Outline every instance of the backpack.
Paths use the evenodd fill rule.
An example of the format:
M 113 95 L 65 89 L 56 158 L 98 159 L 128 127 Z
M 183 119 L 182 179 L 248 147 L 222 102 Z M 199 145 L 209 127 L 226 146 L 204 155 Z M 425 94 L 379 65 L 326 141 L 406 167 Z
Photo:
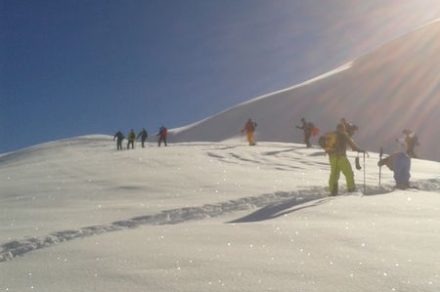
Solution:
M 318 132 L 320 131 L 319 128 L 315 127 L 313 127 L 311 131 L 312 136 L 315 136 L 320 133 Z
M 307 122 L 303 128 L 304 130 L 309 132 L 312 136 L 316 136 L 319 132 L 319 128 L 318 128 L 313 124 L 315 123 L 309 122 L 308 123 Z
M 313 124 L 315 123 L 310 122 L 309 121 L 308 126 L 310 130 L 310 132 L 312 136 L 316 136 L 319 132 L 320 131 L 319 128 L 318 128 Z
M 319 145 L 328 153 L 332 152 L 335 150 L 337 142 L 337 132 L 333 131 L 334 132 L 328 132 L 324 134 L 321 136 L 320 137 L 318 141 Z

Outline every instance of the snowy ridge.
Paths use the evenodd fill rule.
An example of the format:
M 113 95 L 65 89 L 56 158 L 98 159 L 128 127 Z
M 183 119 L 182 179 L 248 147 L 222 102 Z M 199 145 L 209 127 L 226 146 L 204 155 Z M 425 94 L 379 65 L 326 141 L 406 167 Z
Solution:
M 298 210 L 315 206 L 324 203 L 329 200 L 340 197 L 328 197 L 328 192 L 325 188 L 319 187 L 313 187 L 308 189 L 292 191 L 293 192 L 279 192 L 244 198 L 228 201 L 216 204 L 207 204 L 200 207 L 188 207 L 163 211 L 157 214 L 134 217 L 126 220 L 115 221 L 107 225 L 86 226 L 77 230 L 66 230 L 55 232 L 40 238 L 35 237 L 26 239 L 9 241 L 0 245 L 0 262 L 9 261 L 18 256 L 22 256 L 30 252 L 44 248 L 48 248 L 58 244 L 76 239 L 84 238 L 99 235 L 104 233 L 120 231 L 139 227 L 143 225 L 154 225 L 177 224 L 195 220 L 200 220 L 222 216 L 226 214 L 258 208 L 263 208 L 251 214 L 230 222 L 231 223 L 240 223 L 258 221 L 272 219 Z M 413 182 L 412 186 L 423 191 L 436 192 L 440 191 L 440 179 L 435 179 L 421 180 Z M 367 191 L 366 196 L 390 193 L 393 189 L 392 185 L 382 185 L 381 187 L 373 186 L 367 186 Z M 358 192 L 353 194 L 357 195 L 362 194 Z
M 12 164 L 16 164 L 21 161 L 25 161 L 26 164 L 30 161 L 39 159 L 39 157 L 43 157 L 47 154 L 54 155 L 63 155 L 66 150 L 71 147 L 80 146 L 86 146 L 89 148 L 102 148 L 102 146 L 108 143 L 112 143 L 112 136 L 106 135 L 97 135 L 87 135 L 81 136 L 62 139 L 48 142 L 32 146 L 19 150 L 12 152 L 0 154 L 0 164 L 3 165 Z
M 334 69 L 322 74 L 292 86 L 266 94 L 252 98 L 246 101 L 234 106 L 222 111 L 219 113 L 196 122 L 185 126 L 172 129 L 169 130 L 170 134 L 174 134 L 175 135 L 181 132 L 189 130 L 211 119 L 221 115 L 232 110 L 252 103 L 256 101 L 268 98 L 280 94 L 285 93 L 290 91 L 313 83 L 324 79 L 342 72 L 351 68 L 354 62 L 349 62 Z
M 301 116 L 312 122 L 323 132 L 334 130 L 339 120 L 344 117 L 356 124 L 360 128 L 354 139 L 368 151 L 378 151 L 382 146 L 387 153 L 393 151 L 396 138 L 402 136 L 402 130 L 408 128 L 416 132 L 420 142 L 416 150 L 417 154 L 424 159 L 440 161 L 440 150 L 437 146 L 437 118 L 440 114 L 439 99 L 439 79 L 440 63 L 431 61 L 437 57 L 440 47 L 440 42 L 434 41 L 440 39 L 440 21 L 434 21 L 397 38 L 333 71 L 292 87 L 251 99 L 203 120 L 174 130 L 170 139 L 177 142 L 194 141 L 210 141 L 215 142 L 224 141 L 238 136 L 245 121 L 250 117 L 258 123 L 257 141 L 290 142 L 302 142 L 302 133 L 294 128 L 300 123 Z M 381 118 L 372 119 L 373 116 Z

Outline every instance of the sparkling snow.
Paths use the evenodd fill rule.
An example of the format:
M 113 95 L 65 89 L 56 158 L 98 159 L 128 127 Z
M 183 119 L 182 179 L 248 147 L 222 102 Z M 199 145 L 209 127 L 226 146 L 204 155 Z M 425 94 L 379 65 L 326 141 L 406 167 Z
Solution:
M 359 192 L 328 198 L 326 188 L 329 172 L 327 157 L 319 148 L 308 149 L 298 144 L 266 142 L 250 148 L 244 141 L 235 140 L 219 143 L 181 143 L 159 148 L 152 142 L 147 148 L 116 152 L 111 136 L 86 136 L 44 144 L 0 156 L 0 219 L 3 224 L 0 230 L 0 291 L 280 291 L 440 291 L 440 256 L 437 251 L 440 244 L 440 163 L 413 159 L 411 182 L 420 189 L 392 192 L 392 172 L 382 168 L 382 187 L 378 186 L 377 153 L 371 153 L 366 162 L 367 193 L 363 196 L 363 171 L 354 171 Z M 342 176 L 339 183 L 344 190 L 345 184 Z M 354 161 L 355 153 L 350 153 L 350 161 Z

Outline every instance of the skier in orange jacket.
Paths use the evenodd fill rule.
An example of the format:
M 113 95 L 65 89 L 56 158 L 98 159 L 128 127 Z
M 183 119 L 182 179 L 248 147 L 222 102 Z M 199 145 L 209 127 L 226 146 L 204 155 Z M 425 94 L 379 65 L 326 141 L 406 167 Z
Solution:
M 254 134 L 257 123 L 253 121 L 249 118 L 242 129 L 241 128 L 241 133 L 246 133 L 247 140 L 250 146 L 254 146 L 256 144 L 254 140 Z

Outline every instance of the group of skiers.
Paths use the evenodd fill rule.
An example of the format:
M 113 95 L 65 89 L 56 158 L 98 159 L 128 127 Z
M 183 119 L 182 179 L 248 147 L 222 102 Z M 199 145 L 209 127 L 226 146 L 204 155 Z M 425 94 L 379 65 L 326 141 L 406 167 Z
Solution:
M 130 149 L 130 145 L 132 150 L 134 147 L 136 139 L 140 139 L 142 148 L 145 148 L 145 143 L 148 137 L 148 133 L 144 128 L 136 135 L 133 129 L 130 130 L 126 138 L 122 132 L 118 131 L 114 136 L 113 140 L 117 140 L 116 141 L 117 150 L 123 150 L 123 148 L 122 143 L 125 138 L 127 139 L 127 149 Z M 159 129 L 158 133 L 156 135 L 158 138 L 158 146 L 160 147 L 163 142 L 166 147 L 167 145 L 167 139 L 168 131 L 166 127 L 162 126 Z
M 315 125 L 311 122 L 307 122 L 304 117 L 301 120 L 302 124 L 301 126 L 297 126 L 297 128 L 303 130 L 304 134 L 304 141 L 306 145 L 308 148 L 312 147 L 310 140 L 311 136 L 316 136 L 319 132 L 319 128 L 315 127 Z M 248 142 L 250 146 L 255 146 L 256 144 L 254 137 L 254 133 L 256 129 L 257 125 L 257 123 L 250 118 L 245 122 L 245 123 L 243 127 L 240 131 L 240 132 L 245 134 Z
M 350 162 L 347 157 L 347 147 L 350 147 L 352 150 L 365 155 L 366 151 L 359 147 L 354 141 L 352 137 L 359 128 L 355 125 L 342 118 L 337 125 L 336 130 L 326 133 L 320 137 L 318 143 L 325 151 L 329 155 L 330 168 L 329 187 L 330 195 L 334 196 L 338 194 L 338 182 L 341 171 L 345 177 L 347 186 L 347 192 L 352 192 L 356 191 L 354 179 L 354 174 Z M 396 140 L 401 146 L 401 150 L 387 157 L 382 159 L 382 152 L 378 165 L 380 167 L 385 165 L 394 172 L 394 177 L 396 184 L 396 188 L 405 189 L 409 187 L 410 169 L 411 163 L 410 159 L 417 157 L 414 151 L 415 146 L 419 145 L 417 137 L 413 131 L 406 129 L 402 132 L 404 136 Z M 310 140 L 312 136 L 316 136 L 320 131 L 312 122 L 308 122 L 305 118 L 301 118 L 301 125 L 296 128 L 303 130 L 304 136 L 304 142 L 307 148 L 312 147 Z M 254 135 L 257 125 L 250 117 L 239 132 L 244 133 L 250 146 L 256 145 Z M 140 138 L 143 149 L 148 136 L 147 130 L 143 129 L 136 135 L 132 128 L 127 135 L 127 149 L 134 148 L 135 140 Z M 163 142 L 166 147 L 168 131 L 166 127 L 161 126 L 156 135 L 158 139 L 159 148 Z M 122 142 L 125 137 L 120 130 L 113 136 L 117 143 L 117 150 L 123 150 Z M 359 155 L 356 159 L 356 168 L 360 170 Z
M 338 182 L 341 171 L 346 178 L 347 192 L 352 192 L 356 191 L 354 179 L 354 174 L 350 162 L 347 157 L 347 146 L 356 152 L 366 154 L 366 151 L 359 147 L 354 141 L 352 137 L 359 129 L 356 125 L 347 121 L 344 117 L 340 121 L 337 125 L 336 130 L 325 134 L 319 138 L 319 143 L 329 156 L 330 168 L 329 187 L 330 195 L 334 196 L 338 194 Z M 378 167 L 385 165 L 394 172 L 394 177 L 397 189 L 405 189 L 409 187 L 410 169 L 411 163 L 410 159 L 417 157 L 414 151 L 415 146 L 419 145 L 417 137 L 413 131 L 407 129 L 403 130 L 404 137 L 395 140 L 401 144 L 401 150 L 383 159 L 381 155 Z M 303 130 L 304 136 L 304 142 L 307 148 L 312 147 L 310 140 L 312 136 L 316 136 L 320 130 L 311 122 L 307 122 L 305 118 L 301 118 L 301 125 L 296 128 Z M 256 122 L 249 118 L 241 130 L 241 132 L 246 134 L 247 140 L 250 146 L 256 145 L 254 138 L 254 133 L 257 126 Z M 356 159 L 356 168 L 360 170 L 359 155 Z

